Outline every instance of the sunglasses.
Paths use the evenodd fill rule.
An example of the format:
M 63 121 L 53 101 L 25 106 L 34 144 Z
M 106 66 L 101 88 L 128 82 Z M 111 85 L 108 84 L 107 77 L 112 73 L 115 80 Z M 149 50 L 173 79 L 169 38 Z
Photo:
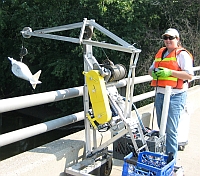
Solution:
M 168 40 L 173 40 L 177 37 L 171 36 L 165 36 L 164 34 L 163 39 L 165 40 L 170 39 Z

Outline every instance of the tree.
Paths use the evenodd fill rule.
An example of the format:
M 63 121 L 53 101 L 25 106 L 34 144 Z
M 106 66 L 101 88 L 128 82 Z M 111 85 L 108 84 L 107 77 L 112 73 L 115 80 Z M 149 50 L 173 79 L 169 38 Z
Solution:
M 133 0 L 63 0 L 56 1 L 42 0 L 25 1 L 19 0 L 6 0 L 1 2 L 0 17 L 0 38 L 1 42 L 0 49 L 0 74 L 1 84 L 0 97 L 3 98 L 23 95 L 73 87 L 83 85 L 83 57 L 82 46 L 66 42 L 32 37 L 28 39 L 23 38 L 20 32 L 24 27 L 29 26 L 34 30 L 74 23 L 81 22 L 84 18 L 93 19 L 102 26 L 109 30 L 129 43 L 134 45 L 142 50 L 139 59 L 136 70 L 136 76 L 146 75 L 156 52 L 163 44 L 161 36 L 166 29 L 170 27 L 175 27 L 180 31 L 183 44 L 192 52 L 195 57 L 195 65 L 199 65 L 200 45 L 199 40 L 199 20 L 200 16 L 199 5 L 199 0 L 189 1 L 178 0 L 174 1 L 169 0 L 165 1 L 141 0 L 137 1 Z M 26 47 L 29 53 L 23 58 L 23 62 L 28 65 L 33 73 L 42 68 L 41 80 L 42 84 L 37 86 L 36 90 L 33 91 L 29 83 L 15 77 L 10 70 L 10 63 L 7 57 L 9 56 L 19 60 L 19 51 L 22 46 Z M 119 63 L 123 64 L 128 68 L 130 54 L 98 48 L 94 48 L 94 52 L 95 56 L 99 62 L 108 57 L 115 63 Z M 82 99 L 76 99 L 67 104 L 68 101 L 59 102 L 57 106 L 64 111 L 70 111 L 75 104 L 78 110 L 82 108 Z M 74 37 L 79 36 L 80 29 L 60 32 L 56 34 L 67 36 Z M 96 30 L 94 30 L 93 40 L 113 42 Z M 141 93 L 151 89 L 148 84 L 143 86 L 143 89 L 136 89 L 135 93 Z

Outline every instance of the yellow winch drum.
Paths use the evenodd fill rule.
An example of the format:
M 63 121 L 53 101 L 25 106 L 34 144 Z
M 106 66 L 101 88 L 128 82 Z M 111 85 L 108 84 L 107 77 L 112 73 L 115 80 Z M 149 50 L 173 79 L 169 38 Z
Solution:
M 105 83 L 104 78 L 100 75 L 98 70 L 91 70 L 88 72 L 84 72 L 84 74 L 86 78 L 86 82 L 88 89 L 89 94 L 93 112 L 94 116 L 91 117 L 90 115 L 87 116 L 93 126 L 93 127 L 97 128 L 98 123 L 99 124 L 101 125 L 111 120 L 112 114 L 110 107 Z

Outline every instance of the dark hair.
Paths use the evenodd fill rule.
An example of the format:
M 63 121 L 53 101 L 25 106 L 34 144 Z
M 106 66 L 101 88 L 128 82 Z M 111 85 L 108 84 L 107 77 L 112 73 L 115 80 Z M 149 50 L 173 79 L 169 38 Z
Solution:
M 177 42 L 178 47 L 182 47 L 180 39 L 180 36 L 179 39 L 178 44 Z

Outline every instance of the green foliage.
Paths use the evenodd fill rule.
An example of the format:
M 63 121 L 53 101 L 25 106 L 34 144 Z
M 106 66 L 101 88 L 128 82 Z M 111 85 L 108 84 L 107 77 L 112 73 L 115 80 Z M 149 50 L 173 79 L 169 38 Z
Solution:
M 200 55 L 200 39 L 199 41 L 200 33 L 200 20 L 199 22 L 200 16 L 200 1 L 198 0 L 191 1 L 187 0 L 187 1 L 183 0 L 173 1 L 168 0 L 161 4 L 160 7 L 165 18 L 166 19 L 165 24 L 167 27 L 173 27 L 180 31 L 182 44 L 185 47 L 194 55 L 195 60 L 195 65 L 199 67 L 200 61 L 199 57 Z
M 169 27 L 176 27 L 180 32 L 183 45 L 192 52 L 195 57 L 195 65 L 200 65 L 199 57 L 200 53 L 200 36 L 199 28 L 200 30 L 199 18 L 200 20 L 199 0 L 189 1 L 178 0 L 174 1 L 148 0 L 78 0 L 50 0 L 34 0 L 30 1 L 16 0 L 5 0 L 0 2 L 0 59 L 1 63 L 0 68 L 0 76 L 1 82 L 0 97 L 3 98 L 17 96 L 34 93 L 44 92 L 53 90 L 64 89 L 83 85 L 83 51 L 82 46 L 73 43 L 34 37 L 28 38 L 23 38 L 20 32 L 25 27 L 30 27 L 35 30 L 80 22 L 85 18 L 93 19 L 99 24 L 131 44 L 142 50 L 139 59 L 136 70 L 136 76 L 146 75 L 156 52 L 163 44 L 161 37 L 162 33 Z M 28 82 L 17 78 L 11 73 L 11 69 L 10 61 L 6 58 L 9 56 L 19 60 L 19 52 L 22 45 L 28 49 L 28 54 L 23 58 L 23 62 L 29 66 L 30 70 L 34 73 L 41 69 L 42 71 L 41 78 L 42 84 L 37 86 L 34 92 Z M 119 63 L 124 64 L 128 69 L 130 54 L 103 49 L 94 47 L 94 55 L 99 62 L 107 58 L 111 59 L 115 64 Z M 77 100 L 63 101 L 56 105 L 64 111 L 70 111 L 75 104 L 78 110 L 83 107 L 81 98 Z M 113 43 L 113 41 L 96 30 L 94 30 L 93 40 L 102 41 Z M 54 33 L 60 35 L 79 38 L 80 29 L 75 30 L 65 31 Z M 135 90 L 136 94 L 151 89 L 149 85 L 147 85 Z

